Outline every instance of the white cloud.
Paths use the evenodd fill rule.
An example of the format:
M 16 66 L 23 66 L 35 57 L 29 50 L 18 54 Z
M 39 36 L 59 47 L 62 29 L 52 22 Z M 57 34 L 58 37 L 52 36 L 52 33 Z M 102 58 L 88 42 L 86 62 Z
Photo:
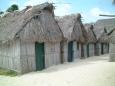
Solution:
M 67 4 L 61 4 L 63 5 L 58 5 L 55 10 L 56 11 L 54 11 L 57 16 L 62 16 L 67 15 L 71 13 L 70 10 L 71 12 L 71 5 Z
M 101 10 L 101 9 L 96 7 L 96 8 L 91 9 L 91 11 L 90 12 L 92 16 L 97 17 L 101 14 L 109 14 L 107 15 L 112 14 L 114 14 L 112 12 Z
M 47 1 L 48 0 L 36 0 L 32 1 L 34 0 L 29 0 L 25 3 L 24 4 L 25 6 L 29 5 L 33 5 L 31 6 L 35 5 L 40 4 Z
M 55 3 L 57 4 L 53 4 L 57 7 L 56 8 L 54 11 L 56 16 L 63 16 L 69 14 L 71 9 L 71 5 L 70 4 L 66 4 L 68 3 L 64 0 L 57 0 L 59 1 L 55 0 L 33 0 L 35 1 L 31 0 L 28 0 L 25 4 L 24 2 L 24 6 L 31 5 L 33 6 L 34 5 L 40 4 L 46 2 Z M 22 6 L 21 8 L 23 8 Z
M 16 4 L 18 4 L 18 0 L 10 0 L 10 1 L 9 5 Z
M 99 19 L 106 19 L 111 17 L 107 17 L 99 16 L 99 14 L 105 14 L 110 15 L 115 14 L 114 12 L 110 12 L 110 11 L 103 10 L 97 7 L 91 9 L 87 12 L 85 12 L 81 13 L 83 17 L 83 21 L 84 23 L 91 22 L 95 22 Z

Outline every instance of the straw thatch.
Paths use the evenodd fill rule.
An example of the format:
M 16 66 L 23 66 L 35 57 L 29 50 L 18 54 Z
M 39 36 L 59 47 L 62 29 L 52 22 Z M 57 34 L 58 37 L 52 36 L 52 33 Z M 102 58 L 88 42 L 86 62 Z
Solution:
M 109 42 L 115 44 L 115 28 L 112 29 L 112 30 L 107 33 L 108 38 Z
M 54 18 L 54 16 L 53 9 L 54 9 L 53 5 L 48 3 L 45 3 L 43 4 L 31 7 L 27 7 L 27 8 L 23 10 L 18 12 L 19 11 L 12 12 L 14 13 L 9 13 L 4 16 L 1 18 L 0 19 L 0 41 L 5 41 L 5 42 L 9 40 L 12 40 L 16 38 L 20 38 L 21 40 L 28 41 L 32 41 L 36 42 L 34 41 L 43 42 L 54 42 L 61 41 L 62 39 L 62 33 L 59 27 Z
M 94 30 L 95 34 L 96 32 L 97 40 L 103 32 L 104 28 L 106 28 L 108 33 L 110 31 L 114 28 L 115 28 L 115 18 L 110 18 L 112 19 L 101 19 L 96 22 L 94 26 L 95 29 Z
M 109 43 L 110 42 L 108 34 L 106 29 L 104 27 L 104 30 L 98 39 L 99 42 L 102 43 Z
M 93 25 L 89 24 L 85 24 L 85 28 L 87 31 L 88 40 L 86 41 L 89 43 L 96 43 L 97 41 L 96 34 L 94 33 L 94 29 Z
M 87 41 L 86 38 L 87 40 L 86 36 L 87 38 L 87 34 L 86 30 L 85 30 L 83 25 L 81 21 L 81 15 L 79 14 L 75 15 L 68 15 L 61 18 L 58 18 L 57 20 L 60 27 L 61 28 L 65 38 L 70 41 L 73 40 L 77 40 L 75 41 L 83 43 Z

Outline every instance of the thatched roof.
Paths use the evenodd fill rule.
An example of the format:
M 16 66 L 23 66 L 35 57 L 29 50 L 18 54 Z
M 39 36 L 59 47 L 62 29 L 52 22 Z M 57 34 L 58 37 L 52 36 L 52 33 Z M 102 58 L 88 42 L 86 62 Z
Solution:
M 104 28 L 106 28 L 108 33 L 110 31 L 114 28 L 115 28 L 115 18 L 110 18 L 112 19 L 101 19 L 96 22 L 94 26 L 95 30 L 94 28 L 94 32 L 96 33 L 98 39 L 100 37 L 101 33 L 103 33 Z
M 86 30 L 87 30 L 87 34 L 88 38 L 87 42 L 90 43 L 96 43 L 97 41 L 96 34 L 94 33 L 94 29 L 93 25 L 89 24 L 86 24 L 84 25 Z
M 111 41 L 109 39 L 110 35 L 109 37 L 107 31 L 104 27 L 104 29 L 99 38 L 98 37 L 98 42 L 105 43 L 109 43 Z
M 82 43 L 86 42 L 87 37 L 86 39 L 87 35 L 86 30 L 85 30 L 83 25 L 81 21 L 81 15 L 79 14 L 75 15 L 67 15 L 61 18 L 58 18 L 57 20 L 60 27 L 64 35 L 64 36 L 68 41 L 75 40 L 79 42 L 83 42 Z
M 115 44 L 115 28 L 113 28 L 108 34 L 109 38 L 109 42 Z
M 1 18 L 0 19 L 0 41 L 4 41 L 13 40 L 16 38 L 19 38 L 24 41 L 30 41 L 47 42 L 54 42 L 61 41 L 62 39 L 62 34 L 61 30 L 56 22 L 54 18 L 53 9 L 54 8 L 52 4 L 46 3 L 43 4 L 27 8 L 23 10 L 18 12 L 19 11 L 12 12 L 14 13 L 9 13 L 4 16 Z

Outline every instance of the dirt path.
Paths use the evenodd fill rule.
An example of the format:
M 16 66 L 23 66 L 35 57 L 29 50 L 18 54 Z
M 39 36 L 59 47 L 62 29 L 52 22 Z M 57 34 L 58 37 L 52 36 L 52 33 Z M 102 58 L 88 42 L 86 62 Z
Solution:
M 93 57 L 87 58 L 89 59 L 81 60 L 76 60 L 76 61 L 71 63 L 67 63 L 60 65 L 51 67 L 41 72 L 35 72 L 23 75 L 24 76 L 10 77 L 0 76 L 0 86 L 115 86 L 115 62 L 108 62 L 108 55 L 102 55 L 104 56 Z

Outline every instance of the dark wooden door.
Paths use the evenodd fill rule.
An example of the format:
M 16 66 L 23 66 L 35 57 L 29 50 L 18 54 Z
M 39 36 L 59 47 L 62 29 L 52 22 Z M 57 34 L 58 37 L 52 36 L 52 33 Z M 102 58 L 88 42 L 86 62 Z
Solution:
M 36 41 L 35 45 L 35 49 L 36 61 L 36 70 L 41 70 L 45 68 L 45 60 L 44 47 L 44 43 L 37 43 Z
M 73 41 L 72 41 L 68 43 L 68 62 L 72 62 L 73 60 Z
M 94 43 L 94 56 L 96 56 L 98 51 L 97 48 L 97 43 Z
M 81 43 L 81 59 L 84 59 L 85 58 L 84 53 L 84 45 L 85 44 Z
M 101 54 L 104 54 L 104 45 L 105 44 L 101 43 Z
M 89 57 L 89 44 L 87 44 L 87 57 Z

